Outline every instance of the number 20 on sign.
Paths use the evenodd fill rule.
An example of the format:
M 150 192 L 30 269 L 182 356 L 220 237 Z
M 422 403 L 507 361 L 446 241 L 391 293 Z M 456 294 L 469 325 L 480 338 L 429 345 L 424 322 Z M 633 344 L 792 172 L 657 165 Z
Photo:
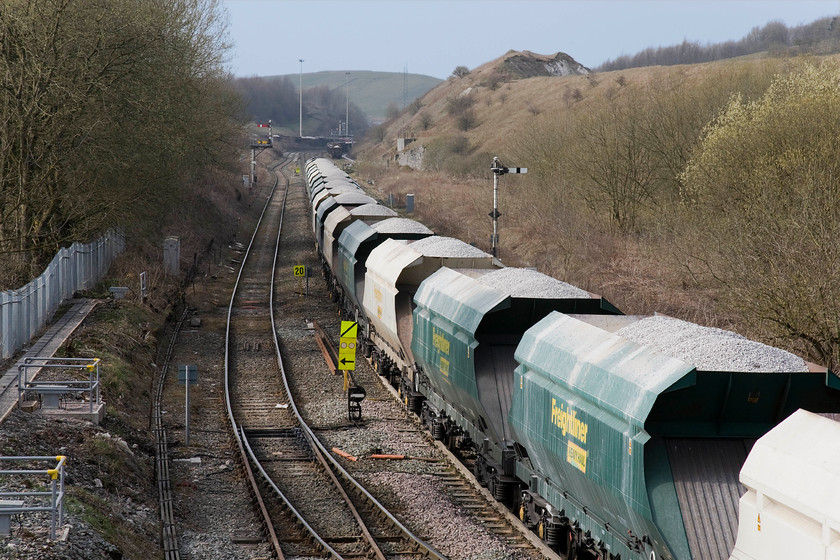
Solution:
M 303 265 L 297 265 L 293 267 L 294 272 L 294 276 L 297 277 L 304 277 L 305 275 L 305 266 Z

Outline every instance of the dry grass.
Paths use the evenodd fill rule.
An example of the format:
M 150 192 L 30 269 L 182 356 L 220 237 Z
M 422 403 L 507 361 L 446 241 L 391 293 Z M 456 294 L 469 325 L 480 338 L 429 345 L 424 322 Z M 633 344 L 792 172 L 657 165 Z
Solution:
M 454 116 L 448 114 L 448 102 L 463 94 L 474 98 L 473 108 L 478 115 L 478 124 L 466 134 L 473 148 L 501 156 L 516 151 L 509 143 L 531 125 L 547 117 L 560 115 L 565 112 L 585 109 L 588 104 L 621 95 L 623 89 L 632 84 L 657 83 L 679 74 L 689 81 L 706 79 L 710 70 L 719 73 L 739 73 L 749 65 L 761 65 L 773 73 L 785 63 L 781 60 L 757 60 L 722 62 L 694 66 L 641 68 L 600 74 L 594 79 L 589 76 L 539 77 L 501 83 L 494 90 L 491 78 L 501 59 L 479 66 L 464 78 L 449 79 L 422 98 L 422 112 L 431 115 L 434 124 L 425 131 L 418 115 L 405 112 L 387 124 L 386 140 L 372 149 L 376 151 L 392 151 L 398 135 L 420 138 L 446 137 L 461 134 Z

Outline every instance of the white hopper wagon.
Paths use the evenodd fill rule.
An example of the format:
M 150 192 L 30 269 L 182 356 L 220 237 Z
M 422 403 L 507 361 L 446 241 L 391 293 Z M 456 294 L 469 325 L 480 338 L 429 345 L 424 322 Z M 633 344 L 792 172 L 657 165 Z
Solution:
M 748 489 L 739 501 L 739 525 L 735 547 L 729 560 L 819 559 L 824 560 L 840 560 L 840 423 L 800 409 L 757 441 L 740 472 L 740 482 Z

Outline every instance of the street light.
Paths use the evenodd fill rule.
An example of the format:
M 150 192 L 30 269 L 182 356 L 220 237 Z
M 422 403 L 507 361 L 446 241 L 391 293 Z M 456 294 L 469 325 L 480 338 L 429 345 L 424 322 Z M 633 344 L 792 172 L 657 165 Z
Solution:
M 345 135 L 349 138 L 349 85 L 350 81 L 349 77 L 351 73 L 349 71 L 344 73 L 348 76 L 347 80 L 346 93 L 346 107 L 345 128 Z
M 303 59 L 299 59 L 300 64 L 299 85 L 299 95 L 300 99 L 299 103 L 300 111 L 300 136 L 302 139 L 302 65 L 304 61 Z

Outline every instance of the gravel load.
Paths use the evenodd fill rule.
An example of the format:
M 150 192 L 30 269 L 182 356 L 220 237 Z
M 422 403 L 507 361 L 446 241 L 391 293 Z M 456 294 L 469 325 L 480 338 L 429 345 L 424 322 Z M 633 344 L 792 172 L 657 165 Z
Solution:
M 356 216 L 396 216 L 397 214 L 395 211 L 385 206 L 378 204 L 368 203 L 354 208 L 350 210 L 351 215 Z
M 748 339 L 736 333 L 716 328 L 706 327 L 685 321 L 665 316 L 655 316 L 645 318 L 618 330 L 617 334 L 634 342 L 654 348 L 664 353 L 692 364 L 702 371 L 761 372 L 808 372 L 807 363 L 801 358 L 787 351 Z
M 361 191 L 357 192 L 342 192 L 334 196 L 336 202 L 340 205 L 361 205 L 371 203 L 375 203 L 375 200 L 365 194 Z
M 433 236 L 418 240 L 412 243 L 411 247 L 425 256 L 434 257 L 467 258 L 482 258 L 492 256 L 487 253 L 460 240 L 454 238 L 439 236 Z
M 335 183 L 331 184 L 327 184 L 325 189 L 330 196 L 336 196 L 348 193 L 353 194 L 364 195 L 364 191 L 353 183 Z
M 394 234 L 402 233 L 409 234 L 426 234 L 433 235 L 433 231 L 421 223 L 407 218 L 390 218 L 379 222 L 370 226 L 379 233 Z
M 587 292 L 574 286 L 531 269 L 510 267 L 505 267 L 480 276 L 476 279 L 483 284 L 517 298 L 550 299 L 580 299 L 593 297 Z

